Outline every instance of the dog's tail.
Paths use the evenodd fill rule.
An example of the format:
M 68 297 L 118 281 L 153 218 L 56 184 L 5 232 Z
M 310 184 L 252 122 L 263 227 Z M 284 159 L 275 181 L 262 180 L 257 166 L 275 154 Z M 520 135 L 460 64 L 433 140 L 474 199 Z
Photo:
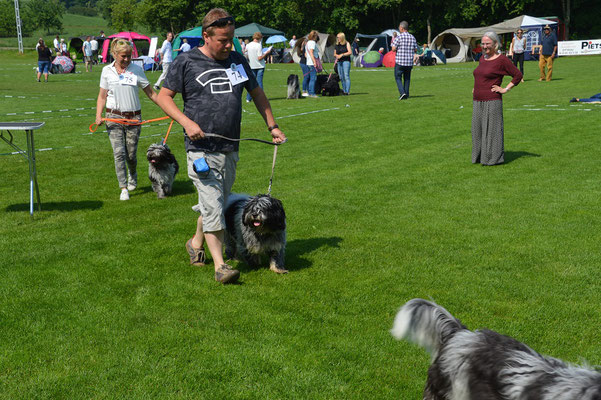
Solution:
M 432 302 L 425 300 L 416 298 L 409 301 L 401 307 L 395 318 L 391 334 L 398 340 L 404 339 L 416 344 L 426 349 L 435 359 L 441 346 L 458 331 L 466 328 L 459 320 L 454 317 L 444 308 Z

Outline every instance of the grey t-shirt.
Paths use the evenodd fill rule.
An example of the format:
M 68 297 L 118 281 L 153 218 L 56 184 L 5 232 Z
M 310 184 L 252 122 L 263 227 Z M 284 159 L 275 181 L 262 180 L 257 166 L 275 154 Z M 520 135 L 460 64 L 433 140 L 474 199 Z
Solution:
M 220 61 L 209 58 L 196 47 L 188 52 L 179 55 L 170 66 L 163 86 L 173 91 L 181 94 L 184 101 L 184 113 L 187 117 L 196 122 L 205 133 L 213 133 L 234 139 L 239 139 L 242 110 L 242 90 L 252 91 L 258 84 L 245 58 L 233 50 L 226 60 Z M 199 150 L 211 152 L 225 152 L 238 151 L 238 142 L 215 138 L 208 138 L 192 141 L 186 134 L 185 139 L 186 151 L 192 151 Z M 233 85 L 225 72 L 233 64 L 243 66 L 249 79 L 244 83 Z

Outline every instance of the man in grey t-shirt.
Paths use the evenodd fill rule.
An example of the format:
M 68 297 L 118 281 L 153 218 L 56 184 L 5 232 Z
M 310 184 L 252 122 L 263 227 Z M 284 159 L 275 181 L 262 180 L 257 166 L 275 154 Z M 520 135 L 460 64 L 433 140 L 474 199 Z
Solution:
M 275 122 L 270 105 L 263 91 L 258 85 L 245 58 L 236 52 L 232 52 L 234 35 L 234 18 L 222 9 L 217 8 L 209 11 L 202 21 L 204 45 L 178 56 L 171 66 L 158 97 L 158 105 L 184 128 L 188 168 L 188 174 L 198 191 L 199 201 L 193 208 L 201 214 L 198 219 L 196 233 L 186 244 L 191 264 L 200 266 L 205 265 L 204 243 L 205 239 L 215 267 L 215 280 L 222 283 L 234 283 L 239 277 L 239 272 L 226 264 L 223 259 L 223 245 L 225 224 L 224 206 L 234 182 L 238 157 L 238 142 L 205 136 L 205 132 L 217 134 L 232 139 L 239 139 L 242 108 L 241 96 L 244 88 L 250 93 L 258 110 L 267 124 L 274 143 L 282 143 L 287 139 Z M 172 100 L 176 93 L 181 93 L 184 103 L 183 113 Z M 208 171 L 194 170 L 194 163 L 203 160 L 209 167 Z

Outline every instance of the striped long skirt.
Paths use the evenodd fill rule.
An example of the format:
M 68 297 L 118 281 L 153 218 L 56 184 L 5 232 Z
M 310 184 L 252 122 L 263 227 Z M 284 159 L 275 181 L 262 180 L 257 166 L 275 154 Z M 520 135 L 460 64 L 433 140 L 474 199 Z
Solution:
M 502 100 L 495 100 L 491 101 L 473 101 L 472 130 L 472 163 L 480 163 L 483 165 L 491 165 L 502 164 L 504 161 L 504 128 L 503 119 Z

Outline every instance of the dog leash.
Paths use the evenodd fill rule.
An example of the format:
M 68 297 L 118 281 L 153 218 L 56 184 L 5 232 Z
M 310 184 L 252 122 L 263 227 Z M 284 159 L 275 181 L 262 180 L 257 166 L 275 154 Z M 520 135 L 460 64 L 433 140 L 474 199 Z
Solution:
M 228 138 L 224 136 L 212 133 L 205 133 L 205 137 L 214 137 L 224 139 L 230 141 L 240 142 L 241 141 L 256 141 L 262 143 L 268 144 L 274 146 L 274 150 L 272 163 L 271 174 L 269 182 L 268 190 L 267 191 L 267 195 L 270 196 L 272 187 L 276 161 L 277 157 L 277 152 L 279 145 L 287 142 L 287 138 L 284 142 L 278 143 L 270 142 L 265 140 L 253 138 L 244 138 L 236 139 Z
M 102 121 L 106 121 L 113 122 L 124 125 L 132 126 L 136 126 L 163 120 L 171 118 L 168 115 L 163 117 L 140 121 L 136 119 L 129 119 L 107 118 L 102 118 Z M 95 133 L 99 124 L 93 123 L 89 126 L 89 130 L 91 133 Z

